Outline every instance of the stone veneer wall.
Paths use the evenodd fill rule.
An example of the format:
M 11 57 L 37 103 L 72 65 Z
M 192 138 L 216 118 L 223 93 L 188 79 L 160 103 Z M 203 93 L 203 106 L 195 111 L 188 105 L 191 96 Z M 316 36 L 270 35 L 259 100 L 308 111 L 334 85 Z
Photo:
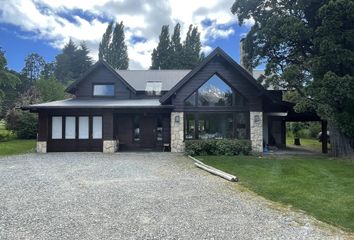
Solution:
M 263 152 L 263 113 L 261 112 L 250 112 L 250 136 L 252 143 L 252 150 L 255 152 Z
M 106 153 L 113 153 L 117 151 L 118 149 L 118 141 L 114 140 L 103 140 L 103 152 Z
M 39 153 L 46 153 L 47 151 L 47 142 L 45 141 L 37 141 L 36 148 L 36 152 Z
M 184 152 L 185 148 L 184 139 L 184 116 L 183 112 L 171 112 L 171 152 Z M 179 122 L 175 122 L 175 117 L 178 116 L 179 116 Z

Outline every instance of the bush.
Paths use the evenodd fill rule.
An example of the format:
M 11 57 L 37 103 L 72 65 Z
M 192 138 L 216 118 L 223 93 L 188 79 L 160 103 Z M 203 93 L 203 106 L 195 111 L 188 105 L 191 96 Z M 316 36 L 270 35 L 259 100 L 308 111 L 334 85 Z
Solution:
M 15 109 L 11 109 L 8 113 L 6 117 L 6 127 L 7 129 L 12 131 L 16 134 L 17 138 L 24 139 L 32 139 L 36 138 L 37 134 L 37 118 L 36 114 L 19 110 Z
M 189 140 L 185 141 L 185 150 L 188 155 L 237 155 L 241 154 L 248 155 L 250 154 L 252 149 L 251 146 L 251 142 L 248 140 L 225 139 L 224 139 L 220 140 Z

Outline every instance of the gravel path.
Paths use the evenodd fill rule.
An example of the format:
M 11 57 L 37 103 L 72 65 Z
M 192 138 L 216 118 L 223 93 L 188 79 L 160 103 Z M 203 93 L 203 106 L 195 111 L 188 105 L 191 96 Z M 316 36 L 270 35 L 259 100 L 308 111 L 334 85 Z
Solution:
M 335 239 L 344 238 L 343 233 L 335 229 L 330 229 L 303 214 L 284 209 L 280 210 L 271 206 L 269 202 L 246 191 L 242 191 L 241 187 L 209 174 L 195 167 L 191 160 L 181 155 L 169 153 L 121 153 L 112 155 L 99 153 L 52 153 L 48 154 L 31 154 L 0 158 L 0 239 Z

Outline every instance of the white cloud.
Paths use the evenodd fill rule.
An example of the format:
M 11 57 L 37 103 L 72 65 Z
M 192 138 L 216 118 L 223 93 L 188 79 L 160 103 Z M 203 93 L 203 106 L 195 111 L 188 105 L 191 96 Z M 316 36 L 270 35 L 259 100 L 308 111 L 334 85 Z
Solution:
M 196 0 L 155 0 L 151 1 L 141 0 L 89 0 L 85 1 L 79 0 L 14 0 L 10 1 L 2 1 L 2 6 L 0 10 L 0 22 L 7 23 L 20 27 L 24 31 L 33 33 L 33 38 L 38 38 L 46 40 L 55 48 L 62 48 L 70 37 L 75 41 L 86 41 L 93 57 L 97 59 L 98 44 L 107 25 L 107 21 L 101 19 L 113 19 L 117 21 L 123 21 L 126 28 L 126 38 L 130 60 L 130 69 L 145 68 L 150 67 L 151 51 L 157 44 L 162 25 L 169 24 L 171 32 L 175 23 L 180 22 L 182 26 L 182 37 L 184 38 L 190 24 L 196 25 L 201 33 L 202 49 L 206 54 L 211 51 L 210 42 L 216 39 L 228 37 L 234 33 L 233 27 L 236 23 L 236 17 L 231 14 L 230 8 L 235 0 L 205 0 L 201 2 Z M 132 43 L 133 36 L 145 37 L 146 41 Z M 75 10 L 80 10 L 84 14 L 76 14 Z M 66 18 L 65 14 L 70 15 L 73 20 Z M 87 14 L 95 17 L 86 19 Z M 206 20 L 211 24 L 201 24 Z

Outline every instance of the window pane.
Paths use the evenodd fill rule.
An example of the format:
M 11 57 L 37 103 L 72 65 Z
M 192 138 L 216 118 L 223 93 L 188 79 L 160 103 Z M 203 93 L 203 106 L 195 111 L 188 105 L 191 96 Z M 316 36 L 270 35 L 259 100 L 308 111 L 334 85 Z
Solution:
M 133 140 L 136 141 L 140 141 L 140 116 L 134 116 L 133 123 L 134 126 L 133 127 L 134 131 L 133 129 Z
M 107 85 L 101 84 L 95 84 L 94 86 L 93 95 L 96 96 L 114 96 L 114 84 L 105 84 Z
M 74 117 L 66 117 L 65 120 L 65 138 L 68 139 L 75 139 L 76 133 L 76 121 L 75 123 L 76 118 Z
M 52 139 L 62 139 L 62 117 L 60 116 L 61 117 L 55 116 L 57 117 L 52 117 Z
M 192 95 L 185 100 L 184 105 L 187 106 L 195 106 L 196 102 L 196 93 L 193 93 Z
M 79 139 L 88 139 L 89 137 L 89 119 L 86 115 L 85 117 L 79 117 Z
M 157 141 L 162 141 L 163 139 L 163 119 L 160 117 L 158 117 L 157 122 Z
M 162 86 L 162 82 L 158 81 L 149 81 L 146 83 L 146 87 L 145 90 L 147 95 L 161 95 Z
M 195 137 L 195 114 L 193 113 L 189 113 L 185 115 L 185 139 L 194 139 Z
M 234 136 L 238 139 L 247 139 L 247 126 L 248 118 L 246 113 L 237 113 L 236 116 L 236 120 L 235 118 L 236 124 L 236 136 Z
M 231 106 L 232 104 L 232 96 L 233 92 L 231 88 L 222 80 L 216 75 L 213 75 L 207 82 L 198 89 L 198 105 L 201 106 Z
M 199 139 L 216 139 L 233 138 L 233 116 L 230 112 L 230 114 L 217 114 L 201 113 L 203 114 L 199 114 L 198 129 L 198 135 Z
M 93 127 L 92 132 L 92 138 L 95 139 L 101 139 L 102 137 L 102 117 L 100 116 L 94 116 L 93 118 L 92 129 Z

